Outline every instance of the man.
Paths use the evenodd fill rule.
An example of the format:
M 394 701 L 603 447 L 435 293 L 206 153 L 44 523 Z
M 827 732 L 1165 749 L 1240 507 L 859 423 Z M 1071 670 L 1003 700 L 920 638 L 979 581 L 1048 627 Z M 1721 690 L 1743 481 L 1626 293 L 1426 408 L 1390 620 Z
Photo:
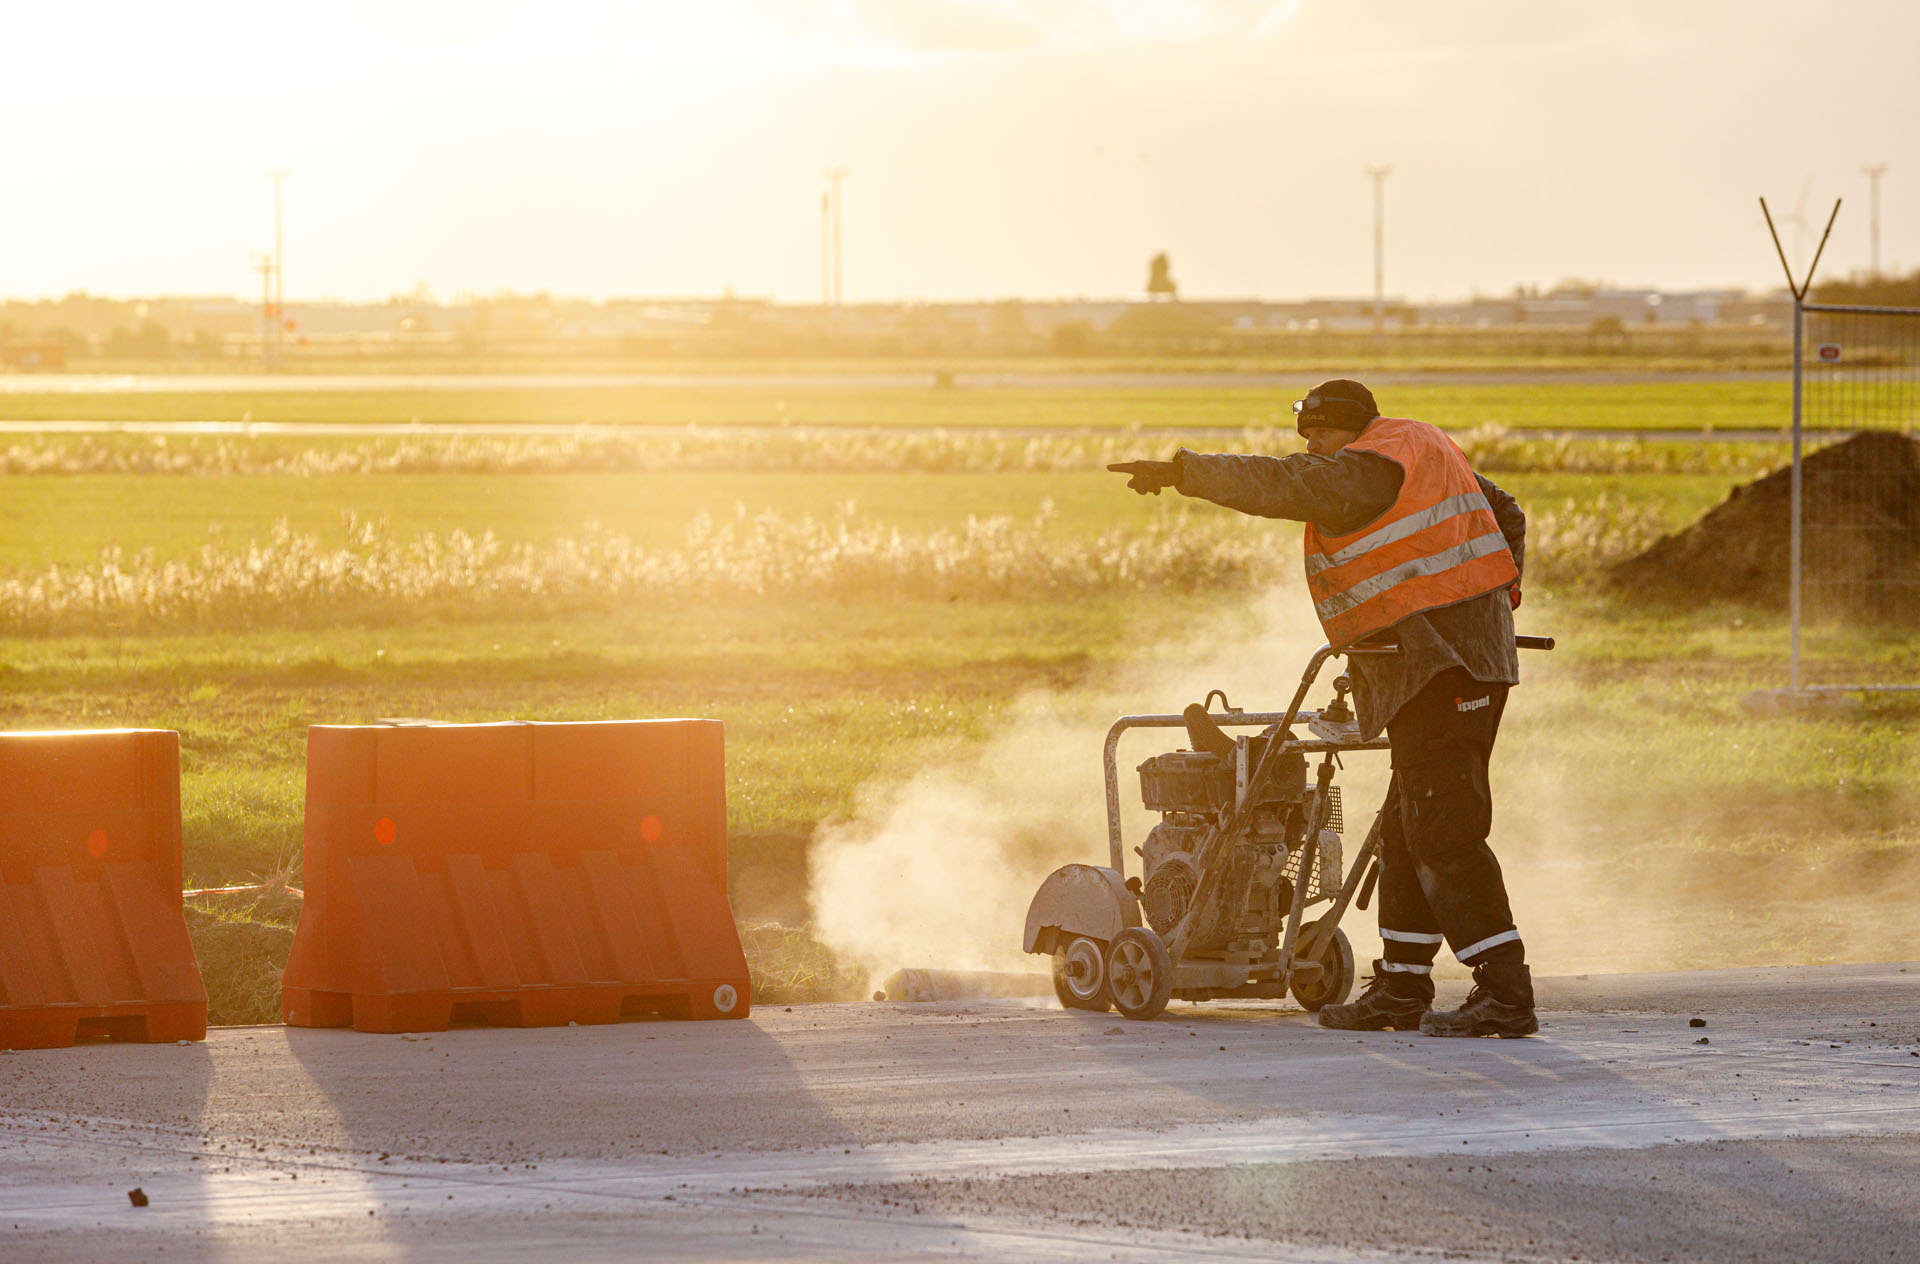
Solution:
M 1414 1029 L 1436 1036 L 1527 1035 L 1538 1031 L 1531 980 L 1497 860 L 1486 842 L 1492 819 L 1487 767 L 1509 688 L 1519 681 L 1512 612 L 1519 604 L 1526 518 L 1513 498 L 1473 471 L 1464 454 L 1436 426 L 1380 416 L 1371 392 L 1354 380 L 1325 381 L 1294 406 L 1307 453 L 1283 457 L 1196 453 L 1182 448 L 1172 460 L 1112 464 L 1141 495 L 1169 488 L 1252 515 L 1305 521 L 1308 585 L 1329 642 L 1340 649 L 1366 640 L 1395 643 L 1397 655 L 1353 655 L 1348 663 L 1363 737 L 1387 733 L 1394 773 L 1382 820 L 1379 914 L 1384 956 L 1359 999 L 1320 1011 L 1322 1025 L 1350 1030 Z M 1460 1010 L 1433 1012 L 1432 964 L 1443 938 L 1474 972 L 1475 986 Z

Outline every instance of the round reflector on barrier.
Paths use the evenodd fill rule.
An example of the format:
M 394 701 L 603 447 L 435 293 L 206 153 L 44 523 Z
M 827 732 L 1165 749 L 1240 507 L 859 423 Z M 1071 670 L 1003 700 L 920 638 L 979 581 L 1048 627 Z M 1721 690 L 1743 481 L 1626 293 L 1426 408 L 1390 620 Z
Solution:
M 108 850 L 109 844 L 108 836 L 104 830 L 96 828 L 89 833 L 87 841 L 87 850 L 89 855 L 96 859 L 104 857 Z
M 397 826 L 392 819 L 383 817 L 378 820 L 374 827 L 374 835 L 377 843 L 381 846 L 390 846 L 395 842 L 397 835 Z
M 642 840 L 649 844 L 653 844 L 659 842 L 663 834 L 663 826 L 657 817 L 649 815 L 640 822 L 640 833 Z

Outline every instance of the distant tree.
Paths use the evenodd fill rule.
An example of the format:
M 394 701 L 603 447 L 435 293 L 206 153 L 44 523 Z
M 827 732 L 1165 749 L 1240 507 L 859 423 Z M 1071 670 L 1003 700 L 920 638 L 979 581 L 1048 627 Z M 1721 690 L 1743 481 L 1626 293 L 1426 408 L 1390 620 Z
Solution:
M 1050 332 L 1049 343 L 1052 352 L 1059 355 L 1083 355 L 1093 343 L 1095 331 L 1092 325 L 1085 321 L 1072 321 L 1055 326 Z
M 1032 332 L 1023 303 L 1016 298 L 995 302 L 990 310 L 988 326 L 991 334 L 997 338 L 1016 340 L 1027 338 Z
M 1164 251 L 1153 256 L 1149 265 L 1149 275 L 1146 287 L 1147 294 L 1153 299 L 1171 301 L 1177 299 L 1177 285 L 1171 275 L 1169 257 Z
M 187 342 L 189 352 L 195 360 L 217 358 L 223 354 L 225 342 L 221 334 L 214 329 L 203 327 L 196 327 L 192 331 Z
M 1905 276 L 1874 276 L 1862 273 L 1852 275 L 1842 280 L 1823 283 L 1814 289 L 1813 298 L 1819 302 L 1851 305 L 1920 306 L 1920 268 Z
M 1593 318 L 1589 327 L 1589 348 L 1596 353 L 1604 351 L 1623 352 L 1630 348 L 1631 342 L 1625 321 L 1618 314 L 1602 314 Z
M 168 329 L 155 322 L 148 322 L 130 331 L 123 327 L 117 327 L 109 334 L 105 349 L 108 356 L 118 358 L 158 359 L 170 356 L 172 352 L 172 341 Z

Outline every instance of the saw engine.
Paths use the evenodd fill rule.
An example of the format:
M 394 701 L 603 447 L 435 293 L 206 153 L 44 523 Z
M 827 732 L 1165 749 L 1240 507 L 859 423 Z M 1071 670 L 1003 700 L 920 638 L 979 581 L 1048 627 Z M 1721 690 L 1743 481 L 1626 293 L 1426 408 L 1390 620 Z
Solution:
M 1251 772 L 1259 766 L 1264 737 L 1238 743 L 1226 754 L 1187 749 L 1154 756 L 1138 766 L 1144 806 L 1163 815 L 1139 848 L 1144 877 L 1136 880 L 1143 916 L 1158 935 L 1170 936 L 1189 910 L 1200 883 L 1200 858 L 1210 837 L 1223 828 Z M 1276 753 L 1259 786 L 1252 789 L 1245 827 L 1231 843 L 1226 880 L 1218 887 L 1217 908 L 1202 911 L 1190 951 L 1217 954 L 1238 941 L 1242 952 L 1272 946 L 1287 917 L 1297 876 L 1297 858 L 1314 813 L 1315 789 L 1308 787 L 1306 759 L 1298 753 Z M 1337 835 L 1323 831 L 1318 869 L 1339 872 Z M 1329 791 L 1337 814 L 1337 788 Z M 1329 822 L 1332 831 L 1340 828 L 1337 818 Z

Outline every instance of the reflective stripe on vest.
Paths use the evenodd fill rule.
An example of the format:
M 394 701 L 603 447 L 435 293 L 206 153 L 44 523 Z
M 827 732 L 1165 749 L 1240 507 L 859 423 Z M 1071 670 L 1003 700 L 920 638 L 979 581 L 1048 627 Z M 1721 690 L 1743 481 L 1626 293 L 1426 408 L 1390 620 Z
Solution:
M 1519 576 L 1505 538 L 1464 454 L 1437 427 L 1406 419 L 1378 418 L 1347 448 L 1375 453 L 1396 462 L 1404 472 L 1399 496 L 1384 515 L 1359 533 L 1330 537 L 1309 523 L 1306 532 L 1306 572 L 1316 611 L 1331 643 L 1341 648 L 1389 627 L 1412 614 L 1466 600 L 1512 583 Z
M 1477 490 L 1450 497 L 1436 505 L 1379 528 L 1351 544 L 1330 553 L 1310 552 L 1305 560 L 1309 575 L 1356 560 L 1373 549 L 1405 538 L 1446 519 L 1476 509 L 1492 512 L 1484 494 Z
M 1507 549 L 1504 536 L 1497 531 L 1469 540 L 1434 556 L 1414 559 L 1367 579 L 1358 581 L 1346 590 L 1315 603 L 1317 613 L 1323 622 L 1355 608 L 1411 577 L 1441 574 L 1465 563 Z

